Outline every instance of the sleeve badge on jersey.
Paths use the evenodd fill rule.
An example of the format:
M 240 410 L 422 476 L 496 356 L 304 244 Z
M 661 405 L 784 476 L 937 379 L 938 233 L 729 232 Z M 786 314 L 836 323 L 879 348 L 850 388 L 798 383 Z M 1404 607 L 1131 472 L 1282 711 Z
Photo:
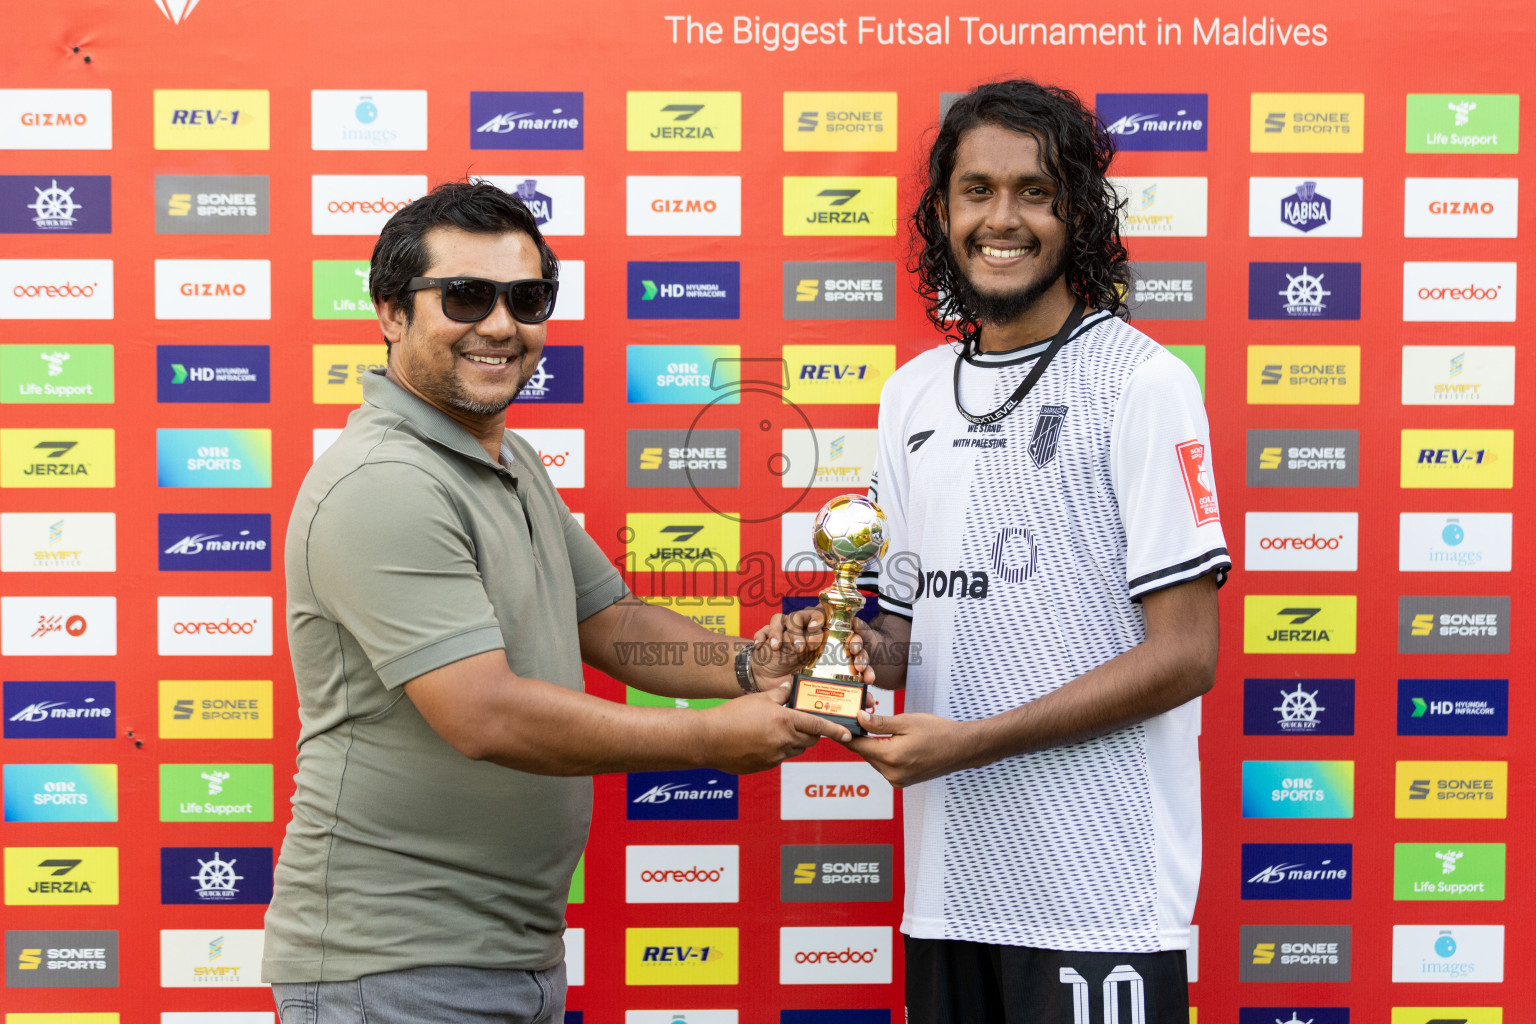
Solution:
M 1186 492 L 1189 498 L 1196 527 L 1220 522 L 1219 508 L 1214 489 L 1214 481 L 1208 466 L 1208 444 L 1199 440 L 1189 440 L 1176 446 Z

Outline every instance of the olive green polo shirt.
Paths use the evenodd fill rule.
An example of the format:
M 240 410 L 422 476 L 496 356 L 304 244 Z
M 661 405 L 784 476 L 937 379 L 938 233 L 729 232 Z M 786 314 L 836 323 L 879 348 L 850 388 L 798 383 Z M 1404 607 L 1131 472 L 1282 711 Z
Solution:
M 591 779 L 535 776 L 464 757 L 432 730 L 403 691 L 403 684 L 429 671 L 485 651 L 502 650 L 515 674 L 583 690 L 577 623 L 628 594 L 620 575 L 568 511 L 531 445 L 508 430 L 503 447 L 511 465 L 495 462 L 468 432 L 437 410 L 375 372 L 363 381 L 365 404 L 352 413 L 339 439 L 314 463 L 299 492 L 286 536 L 287 624 L 301 719 L 293 813 L 280 857 L 265 932 L 264 980 L 275 982 L 334 981 L 429 964 L 543 970 L 563 960 L 564 912 L 571 876 L 587 839 L 591 805 Z

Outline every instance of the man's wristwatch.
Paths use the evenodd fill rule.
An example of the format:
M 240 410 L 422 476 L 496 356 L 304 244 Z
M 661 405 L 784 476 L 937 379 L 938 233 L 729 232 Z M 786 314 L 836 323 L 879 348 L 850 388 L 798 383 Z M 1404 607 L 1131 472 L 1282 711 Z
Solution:
M 752 670 L 751 657 L 756 645 L 746 644 L 738 652 L 734 660 L 734 665 L 738 684 L 745 695 L 760 692 Z

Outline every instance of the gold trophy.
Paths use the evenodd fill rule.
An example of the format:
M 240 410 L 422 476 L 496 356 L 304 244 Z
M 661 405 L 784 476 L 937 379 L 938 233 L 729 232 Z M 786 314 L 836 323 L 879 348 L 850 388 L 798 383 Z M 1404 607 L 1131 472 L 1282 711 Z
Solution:
M 827 636 L 818 653 L 808 654 L 807 663 L 794 677 L 788 706 L 825 717 L 849 729 L 854 736 L 865 735 L 857 716 L 865 701 L 866 688 L 848 646 L 854 634 L 854 619 L 866 602 L 854 584 L 864 565 L 884 554 L 888 544 L 886 517 L 877 504 L 862 495 L 847 494 L 831 499 L 815 516 L 812 537 L 817 556 L 836 572 L 833 585 L 820 593 L 820 604 Z

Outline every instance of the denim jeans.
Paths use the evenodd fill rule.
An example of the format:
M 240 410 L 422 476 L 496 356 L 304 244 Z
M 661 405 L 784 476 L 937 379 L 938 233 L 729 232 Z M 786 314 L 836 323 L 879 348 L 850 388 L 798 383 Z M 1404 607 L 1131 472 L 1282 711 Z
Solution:
M 366 976 L 352 981 L 272 984 L 280 1024 L 563 1024 L 566 989 L 565 964 L 541 971 L 502 970 L 449 966 L 429 966 Z

